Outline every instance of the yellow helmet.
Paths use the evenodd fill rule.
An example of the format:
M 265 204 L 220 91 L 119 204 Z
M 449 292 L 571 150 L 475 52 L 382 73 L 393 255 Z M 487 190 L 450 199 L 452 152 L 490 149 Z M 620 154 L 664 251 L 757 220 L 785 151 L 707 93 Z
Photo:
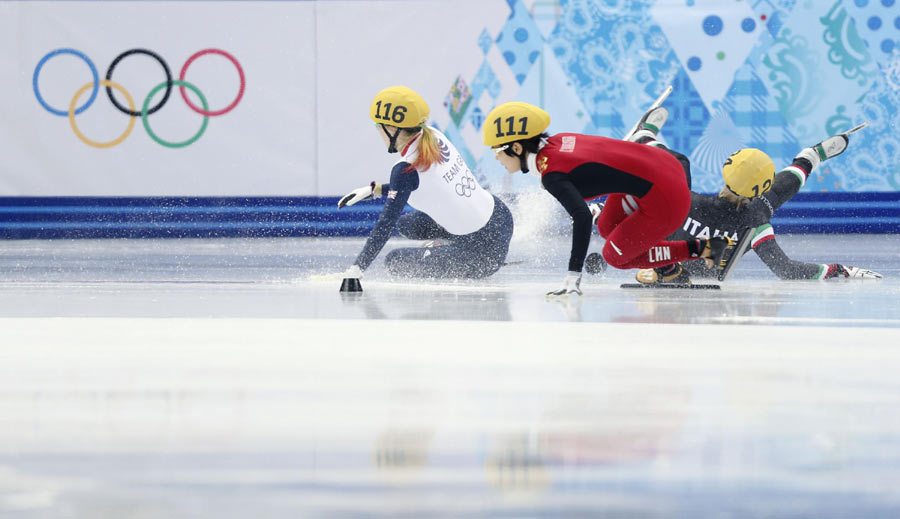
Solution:
M 484 144 L 493 147 L 537 136 L 544 132 L 550 124 L 550 117 L 547 112 L 536 106 L 521 102 L 509 102 L 500 105 L 493 109 L 485 119 L 482 127 Z
M 430 112 L 427 103 L 419 94 L 405 86 L 391 86 L 380 91 L 375 97 L 370 106 L 370 118 L 377 123 L 395 126 L 401 128 L 414 128 L 422 125 L 426 122 Z
M 726 187 L 735 194 L 750 198 L 761 195 L 770 189 L 774 181 L 775 168 L 771 159 L 762 151 L 752 148 L 745 148 L 734 153 L 726 160 L 722 171 Z

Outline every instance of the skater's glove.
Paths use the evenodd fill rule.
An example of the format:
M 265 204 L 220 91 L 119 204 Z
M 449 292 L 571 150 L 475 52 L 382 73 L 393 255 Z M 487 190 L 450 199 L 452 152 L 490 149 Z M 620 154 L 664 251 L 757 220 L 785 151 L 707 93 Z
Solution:
M 589 209 L 592 215 L 592 226 L 596 227 L 597 222 L 605 204 L 602 201 L 597 203 L 588 204 Z
M 354 279 L 361 279 L 363 274 L 362 271 L 358 265 L 353 265 L 345 271 L 342 276 L 343 279 L 351 278 Z
M 373 181 L 369 186 L 362 187 L 355 190 L 341 198 L 338 203 L 338 209 L 341 209 L 346 206 L 350 206 L 362 201 L 370 200 L 380 195 L 380 186 Z
M 545 296 L 552 297 L 565 296 L 569 294 L 574 294 L 581 297 L 583 294 L 580 288 L 580 284 L 582 275 L 581 272 L 573 272 L 569 271 L 564 280 L 563 285 L 560 289 L 548 292 Z
M 836 278 L 863 279 L 883 279 L 883 276 L 879 273 L 866 269 L 838 264 L 827 265 L 828 271 L 825 276 L 825 279 Z

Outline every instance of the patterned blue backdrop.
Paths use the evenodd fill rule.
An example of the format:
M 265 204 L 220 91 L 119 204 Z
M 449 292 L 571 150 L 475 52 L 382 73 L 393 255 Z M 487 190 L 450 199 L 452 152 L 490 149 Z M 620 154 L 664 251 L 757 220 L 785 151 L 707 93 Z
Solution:
M 900 0 L 507 0 L 510 15 L 501 28 L 484 29 L 476 41 L 452 41 L 484 56 L 474 74 L 460 72 L 448 87 L 443 107 L 432 106 L 434 121 L 454 142 L 484 185 L 498 194 L 537 190 L 534 177 L 507 174 L 482 143 L 480 127 L 486 114 L 499 103 L 516 100 L 538 104 L 552 114 L 551 132 L 570 131 L 621 137 L 668 84 L 676 88 L 665 104 L 672 114 L 661 135 L 663 141 L 692 158 L 694 189 L 703 192 L 717 192 L 721 186 L 720 166 L 731 152 L 742 147 L 759 147 L 771 155 L 778 167 L 788 164 L 800 149 L 868 120 L 869 127 L 853 136 L 849 150 L 816 170 L 799 194 L 779 210 L 774 220 L 780 232 L 900 233 L 900 137 Z M 378 217 L 381 203 L 361 204 L 350 210 L 336 211 L 336 197 L 252 198 L 36 198 L 0 197 L 0 238 L 367 235 Z
M 447 113 L 441 125 L 485 183 L 495 191 L 508 192 L 535 186 L 532 180 L 507 175 L 481 143 L 480 126 L 486 113 L 499 103 L 518 99 L 545 107 L 552 115 L 551 132 L 570 131 L 621 137 L 669 83 L 676 88 L 665 104 L 671 115 L 662 133 L 662 140 L 692 158 L 695 190 L 713 193 L 721 188 L 720 166 L 728 155 L 740 147 L 757 147 L 767 152 L 779 167 L 788 164 L 799 150 L 866 120 L 871 125 L 855 137 L 847 153 L 823 165 L 805 186 L 804 192 L 900 191 L 900 141 L 895 130 L 900 122 L 900 5 L 891 0 L 509 0 L 510 16 L 497 35 L 485 29 L 475 44 L 484 52 L 484 62 L 474 77 L 459 76 L 449 88 L 444 104 Z

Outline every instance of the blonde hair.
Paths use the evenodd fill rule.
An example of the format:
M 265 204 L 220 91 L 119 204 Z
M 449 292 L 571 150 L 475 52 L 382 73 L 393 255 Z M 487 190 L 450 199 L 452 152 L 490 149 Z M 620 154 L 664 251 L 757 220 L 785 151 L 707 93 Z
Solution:
M 736 210 L 739 212 L 749 203 L 751 199 L 746 197 L 741 196 L 733 192 L 727 187 L 723 187 L 718 196 L 720 198 L 727 200 L 727 201 L 736 205 Z
M 421 131 L 422 135 L 417 146 L 417 157 L 407 170 L 409 171 L 416 170 L 420 172 L 428 170 L 433 165 L 439 161 L 441 156 L 439 143 L 437 138 L 433 131 L 427 126 L 422 126 Z

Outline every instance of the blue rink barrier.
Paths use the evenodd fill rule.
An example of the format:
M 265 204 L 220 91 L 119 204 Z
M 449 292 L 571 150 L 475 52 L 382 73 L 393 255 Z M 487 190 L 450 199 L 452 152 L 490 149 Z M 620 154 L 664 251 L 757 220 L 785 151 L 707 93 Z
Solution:
M 304 237 L 365 236 L 370 232 L 383 207 L 383 201 L 366 202 L 338 211 L 336 207 L 338 197 L 0 197 L 0 239 L 149 238 L 272 237 Z M 870 193 L 815 193 L 799 194 L 777 211 L 772 223 L 780 233 L 900 233 L 900 192 Z

